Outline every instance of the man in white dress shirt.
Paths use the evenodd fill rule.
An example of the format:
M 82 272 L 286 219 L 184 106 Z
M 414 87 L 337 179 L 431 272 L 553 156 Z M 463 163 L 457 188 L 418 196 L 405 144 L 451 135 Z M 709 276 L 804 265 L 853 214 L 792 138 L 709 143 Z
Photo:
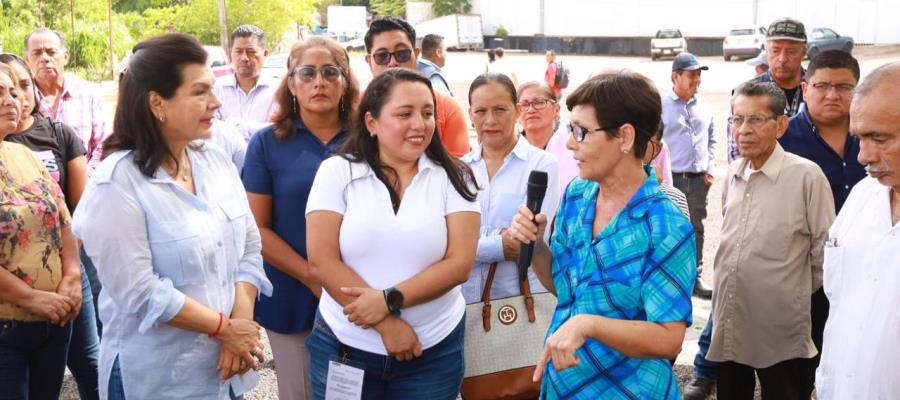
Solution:
M 824 274 L 824 290 L 831 304 L 830 314 L 825 327 L 822 357 L 816 380 L 818 398 L 822 400 L 851 399 L 900 399 L 900 383 L 896 370 L 897 360 L 900 356 L 900 314 L 896 311 L 900 300 L 900 260 L 897 256 L 900 243 L 900 129 L 900 63 L 895 62 L 875 69 L 857 88 L 850 109 L 850 131 L 860 139 L 859 163 L 865 165 L 869 176 L 854 187 L 831 229 L 825 251 Z
M 266 34 L 259 28 L 252 25 L 241 25 L 232 32 L 231 39 L 230 59 L 235 72 L 216 81 L 214 92 L 223 105 L 216 113 L 217 118 L 226 121 L 240 131 L 247 142 L 252 135 L 269 124 L 270 108 L 273 96 L 278 87 L 277 79 L 260 74 L 268 54 Z

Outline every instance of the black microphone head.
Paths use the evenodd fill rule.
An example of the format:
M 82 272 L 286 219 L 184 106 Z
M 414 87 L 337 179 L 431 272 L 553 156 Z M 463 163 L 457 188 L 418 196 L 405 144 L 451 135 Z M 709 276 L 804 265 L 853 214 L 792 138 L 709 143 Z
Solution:
M 548 176 L 547 172 L 538 170 L 531 170 L 527 184 L 527 198 L 543 198 L 546 192 L 548 181 Z

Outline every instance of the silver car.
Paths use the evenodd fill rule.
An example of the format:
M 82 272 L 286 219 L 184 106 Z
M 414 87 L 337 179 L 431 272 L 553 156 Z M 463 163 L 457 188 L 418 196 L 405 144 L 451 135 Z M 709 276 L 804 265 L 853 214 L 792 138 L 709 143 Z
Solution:
M 851 54 L 854 45 L 854 41 L 852 37 L 839 35 L 834 30 L 827 28 L 814 28 L 809 31 L 807 46 L 807 55 L 810 60 L 823 51 L 834 50 L 840 50 Z

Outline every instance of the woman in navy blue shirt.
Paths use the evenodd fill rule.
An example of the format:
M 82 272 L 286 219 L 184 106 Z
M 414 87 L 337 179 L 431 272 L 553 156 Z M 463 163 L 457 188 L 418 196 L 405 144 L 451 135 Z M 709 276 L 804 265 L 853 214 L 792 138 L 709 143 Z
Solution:
M 250 142 L 242 176 L 251 207 L 262 236 L 265 273 L 274 285 L 274 296 L 259 299 L 256 309 L 256 319 L 267 331 L 275 360 L 280 400 L 306 399 L 309 395 L 308 367 L 309 357 L 305 343 L 313 323 L 322 286 L 310 275 L 307 260 L 305 210 L 309 192 L 320 163 L 337 151 L 345 139 L 353 107 L 357 100 L 359 88 L 351 71 L 347 53 L 337 42 L 323 37 L 313 37 L 292 47 L 288 63 L 288 72 L 272 100 L 277 111 L 272 118 L 273 125 L 258 132 Z

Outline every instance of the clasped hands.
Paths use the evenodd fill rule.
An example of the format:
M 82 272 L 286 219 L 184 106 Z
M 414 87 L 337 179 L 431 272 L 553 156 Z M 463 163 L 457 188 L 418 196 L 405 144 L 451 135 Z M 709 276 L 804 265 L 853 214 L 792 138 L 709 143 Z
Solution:
M 344 307 L 343 312 L 347 315 L 348 321 L 364 329 L 373 328 L 380 334 L 388 354 L 399 361 L 408 361 L 421 356 L 422 352 L 422 346 L 413 328 L 402 319 L 391 315 L 382 291 L 370 288 L 352 287 L 343 287 L 340 292 L 354 299 Z
M 217 368 L 220 372 L 220 382 L 223 383 L 235 375 L 243 375 L 251 369 L 258 370 L 261 364 L 265 360 L 264 353 L 264 346 L 261 339 L 261 327 L 254 321 L 241 318 L 225 319 L 219 333 L 216 337 L 222 344 Z

